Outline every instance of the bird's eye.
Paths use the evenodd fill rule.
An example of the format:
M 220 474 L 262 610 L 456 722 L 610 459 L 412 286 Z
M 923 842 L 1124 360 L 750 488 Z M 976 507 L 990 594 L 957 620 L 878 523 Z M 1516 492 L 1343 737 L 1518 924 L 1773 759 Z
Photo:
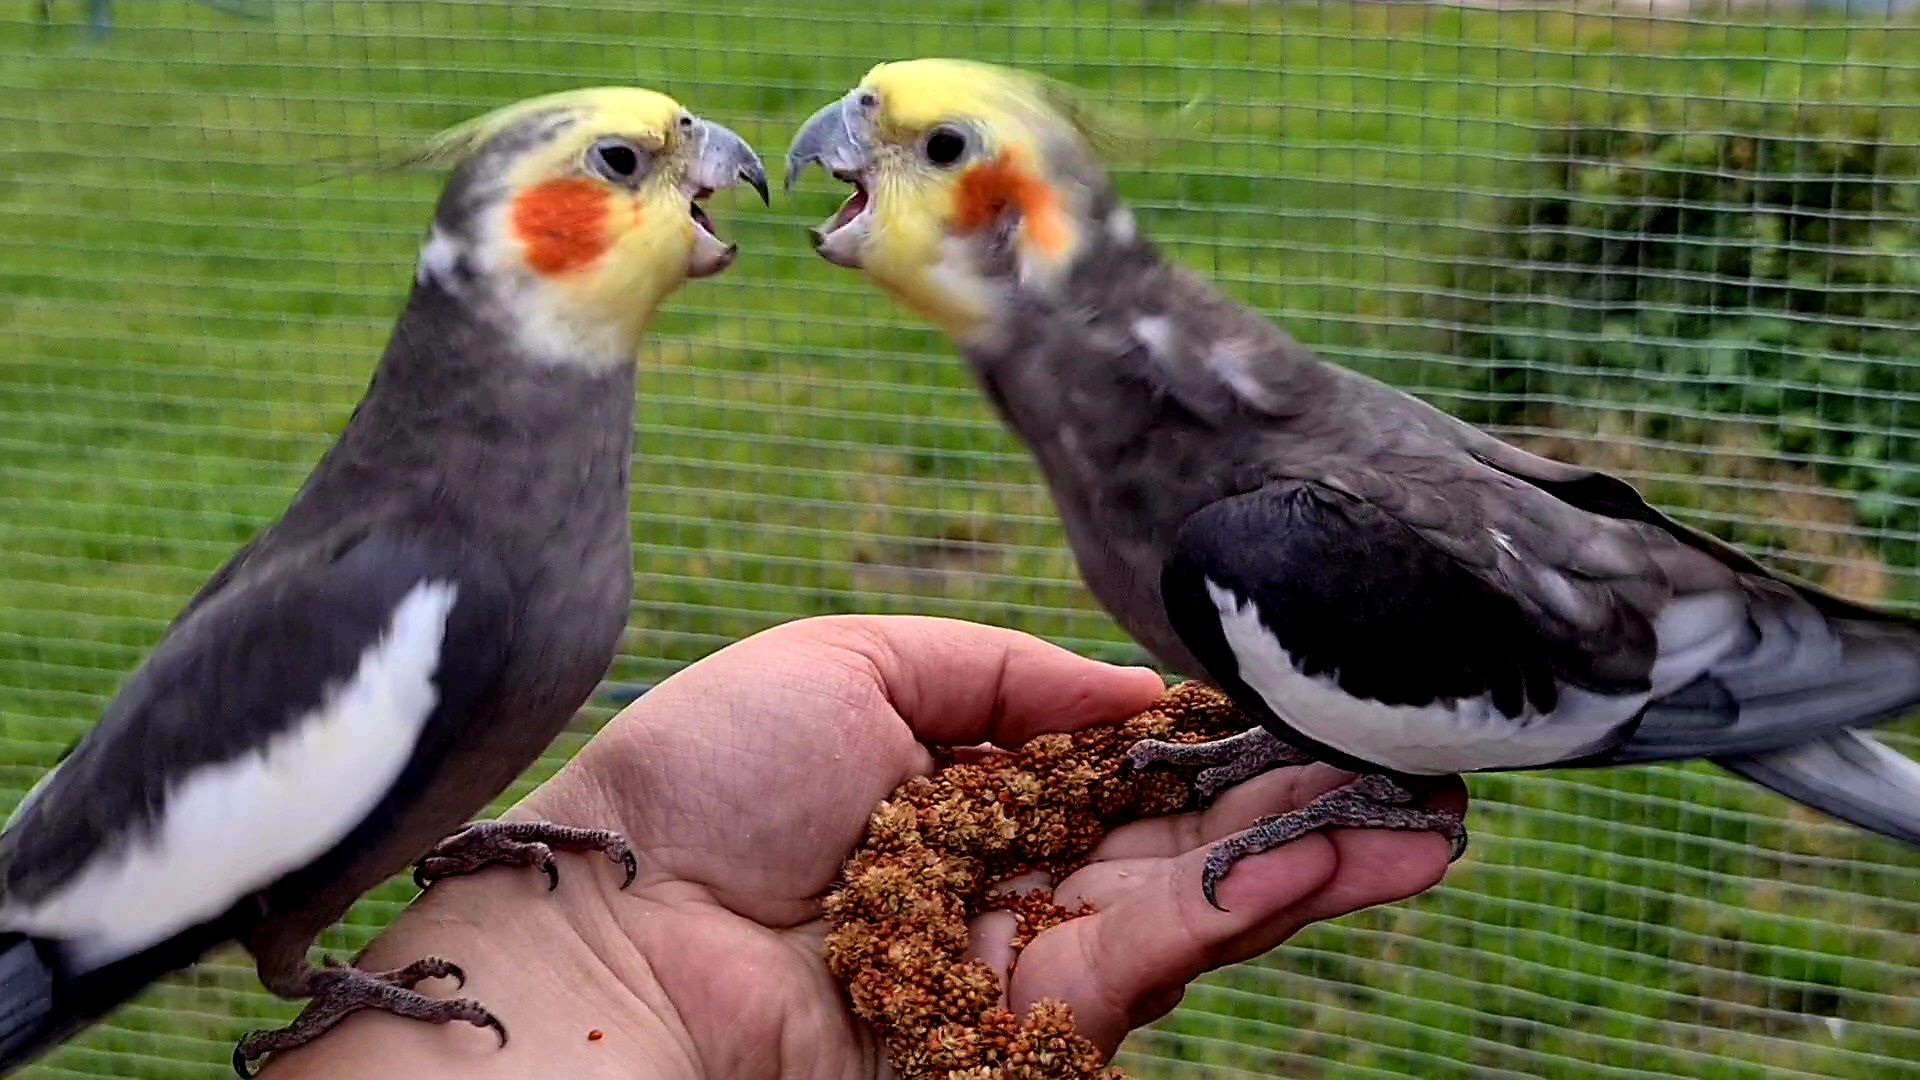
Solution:
M 684 133 L 693 131 L 694 126 L 694 119 L 691 115 L 685 114 L 681 114 L 677 121 L 679 129 Z
M 956 128 L 943 125 L 932 130 L 926 137 L 923 152 L 928 161 L 942 167 L 954 165 L 964 157 L 968 149 L 968 139 L 966 133 Z
M 593 172 L 610 181 L 621 182 L 631 180 L 640 168 L 640 153 L 632 144 L 620 139 L 606 138 L 598 141 L 589 148 L 586 157 L 586 163 Z

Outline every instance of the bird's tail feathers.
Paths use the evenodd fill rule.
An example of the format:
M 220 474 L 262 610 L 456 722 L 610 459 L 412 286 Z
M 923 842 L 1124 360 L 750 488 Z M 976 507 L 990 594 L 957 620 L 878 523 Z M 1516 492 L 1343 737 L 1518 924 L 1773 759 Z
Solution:
M 1753 755 L 1715 758 L 1716 763 L 1747 779 L 1812 808 L 1878 834 L 1920 847 L 1920 765 L 1864 734 L 1844 730 L 1804 744 Z
M 1755 582 L 1746 603 L 1733 611 L 1740 624 L 1735 634 L 1699 636 L 1719 653 L 1700 665 L 1698 678 L 1659 696 L 1647 706 L 1638 729 L 1613 760 L 1624 763 L 1704 757 L 1758 759 L 1774 751 L 1788 751 L 1837 734 L 1890 721 L 1920 710 L 1920 630 L 1905 621 L 1833 618 L 1778 582 Z
M 56 1002 L 57 975 L 49 957 L 49 943 L 17 933 L 0 933 L 0 1075 L 8 1074 L 30 1062 L 70 1030 L 70 1023 L 62 1021 Z

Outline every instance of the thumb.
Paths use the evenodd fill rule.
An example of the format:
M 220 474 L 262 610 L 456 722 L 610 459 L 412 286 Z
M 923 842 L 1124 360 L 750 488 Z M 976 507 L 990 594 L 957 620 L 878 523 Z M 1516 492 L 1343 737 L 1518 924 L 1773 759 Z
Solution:
M 1037 735 L 1121 721 L 1149 707 L 1165 690 L 1165 681 L 1150 669 L 1112 665 L 1085 658 L 1035 637 L 1015 631 L 949 619 L 908 616 L 844 616 L 802 620 L 781 629 L 810 634 L 820 646 L 847 652 L 870 668 L 891 705 L 921 741 L 933 745 L 1019 745 Z

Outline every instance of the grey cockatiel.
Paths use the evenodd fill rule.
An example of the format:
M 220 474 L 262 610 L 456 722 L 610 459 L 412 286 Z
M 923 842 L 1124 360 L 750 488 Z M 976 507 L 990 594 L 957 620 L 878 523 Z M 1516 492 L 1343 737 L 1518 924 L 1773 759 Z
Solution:
M 534 823 L 462 825 L 532 762 L 588 696 L 613 657 L 630 605 L 629 473 L 636 351 L 656 304 L 686 279 L 720 272 L 735 257 L 693 200 L 743 181 L 766 193 L 763 168 L 742 139 L 648 90 L 603 88 L 526 101 L 436 138 L 418 160 L 453 166 L 408 300 L 362 403 L 280 520 L 232 558 L 192 600 L 93 729 L 24 801 L 0 837 L 0 1072 L 16 1068 L 163 975 L 228 940 L 249 949 L 269 990 L 312 1003 L 291 1028 L 248 1036 L 233 1057 L 243 1075 L 258 1055 L 300 1045 L 357 1008 L 506 1029 L 476 1001 L 428 999 L 410 989 L 419 979 L 460 975 L 455 965 L 431 957 L 394 973 L 307 965 L 311 943 L 363 893 L 422 856 L 423 881 L 502 862 L 552 869 L 552 849 L 604 851 L 634 876 L 633 856 L 618 834 Z
M 1479 770 L 1622 764 L 1705 757 L 1787 796 L 1887 836 L 1920 845 L 1920 768 L 1858 731 L 1920 706 L 1920 631 L 1913 622 L 1782 580 L 1733 549 L 1658 515 L 1623 481 L 1521 452 L 1385 385 L 1325 364 L 1267 321 L 1161 257 L 1140 234 L 1090 150 L 1088 113 L 1044 81 L 975 64 L 929 60 L 882 65 L 800 130 L 788 159 L 788 182 L 812 163 L 855 185 L 855 194 L 813 237 L 822 257 L 858 269 L 940 325 L 957 341 L 994 405 L 1037 457 L 1090 590 L 1136 639 L 1177 671 L 1215 681 L 1263 723 L 1264 730 L 1198 749 L 1142 744 L 1134 759 L 1203 765 L 1202 794 L 1304 753 L 1367 774 L 1354 785 L 1221 843 L 1206 867 L 1208 894 L 1235 859 L 1331 824 L 1437 829 L 1465 844 L 1457 818 L 1408 806 L 1421 778 Z

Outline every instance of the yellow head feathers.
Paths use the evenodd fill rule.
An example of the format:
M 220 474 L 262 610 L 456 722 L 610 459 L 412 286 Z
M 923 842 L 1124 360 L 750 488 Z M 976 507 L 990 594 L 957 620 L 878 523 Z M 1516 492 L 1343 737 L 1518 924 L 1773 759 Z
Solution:
M 645 324 L 663 298 L 687 279 L 719 272 L 732 263 L 736 249 L 719 238 L 698 202 L 714 191 L 747 182 L 765 195 L 765 171 L 747 144 L 730 130 L 694 116 L 669 96 L 641 88 L 603 87 L 552 94 L 517 102 L 441 132 L 385 162 L 391 167 L 452 169 L 421 266 L 420 282 L 450 291 L 500 317 L 521 336 L 524 353 L 554 362 L 605 364 L 632 360 Z
M 1041 76 L 966 60 L 924 59 L 877 65 L 848 96 L 816 113 L 798 133 L 788 158 L 789 182 L 812 163 L 855 185 L 855 195 L 815 236 L 816 250 L 832 263 L 864 270 L 873 280 L 956 337 L 967 339 L 992 319 L 1011 289 L 1047 290 L 1061 282 L 1086 249 L 1089 230 L 1106 225 L 1090 219 L 1108 187 L 1100 155 L 1144 140 L 1119 114 L 1095 106 L 1077 91 Z
M 1109 160 L 1140 150 L 1154 140 L 1147 125 L 1114 108 L 1098 104 L 1077 87 L 1043 75 L 976 61 L 940 57 L 881 63 L 870 69 L 860 85 L 881 95 L 884 122 L 920 129 L 938 122 L 956 109 L 988 117 L 1017 119 L 1026 124 L 1050 122 L 1071 132 L 1099 157 Z
M 458 167 L 494 138 L 541 114 L 592 115 L 597 125 L 638 134 L 657 133 L 654 150 L 661 145 L 684 108 L 668 95 L 641 88 L 609 86 L 563 91 L 521 100 L 447 128 L 395 153 L 375 159 L 375 166 L 396 170 L 440 170 Z

